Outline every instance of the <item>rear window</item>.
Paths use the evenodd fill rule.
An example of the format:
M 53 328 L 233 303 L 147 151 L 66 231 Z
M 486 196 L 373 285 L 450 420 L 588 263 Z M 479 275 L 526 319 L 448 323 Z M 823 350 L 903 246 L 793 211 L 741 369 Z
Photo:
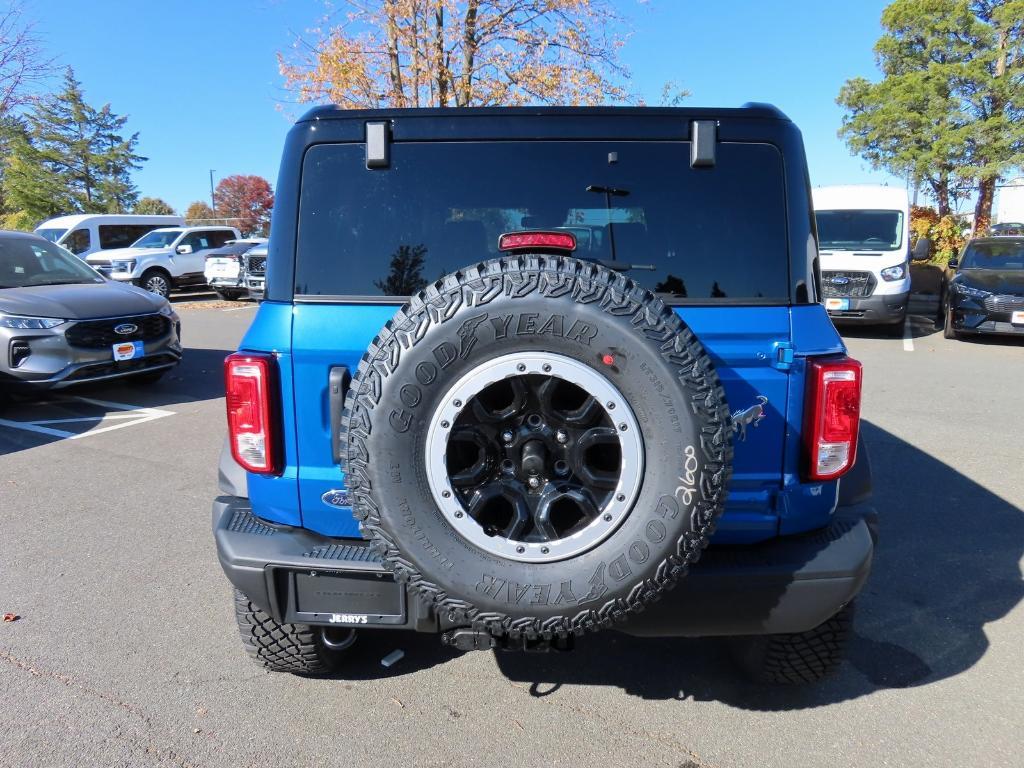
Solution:
M 576 234 L 578 258 L 633 266 L 625 273 L 669 301 L 788 300 L 788 259 L 782 155 L 772 145 L 720 143 L 714 168 L 689 168 L 689 143 L 619 142 L 483 142 L 393 144 L 389 169 L 366 170 L 363 145 L 317 145 L 307 151 L 303 165 L 295 294 L 363 297 L 408 296 L 451 271 L 498 255 L 498 237 L 505 232 L 535 229 L 565 229 Z

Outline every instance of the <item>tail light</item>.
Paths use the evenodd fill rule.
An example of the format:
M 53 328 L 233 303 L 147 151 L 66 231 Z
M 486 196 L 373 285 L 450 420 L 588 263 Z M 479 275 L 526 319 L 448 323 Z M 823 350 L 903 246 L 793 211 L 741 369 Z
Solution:
M 524 231 L 502 234 L 499 238 L 499 251 L 540 250 L 575 251 L 577 244 L 575 236 L 571 232 L 548 231 Z
M 807 480 L 818 481 L 836 479 L 850 469 L 855 461 L 859 428 L 861 399 L 862 367 L 858 361 L 848 358 L 817 359 L 808 362 L 804 423 L 805 475 Z
M 234 353 L 225 359 L 225 385 L 229 439 L 234 460 L 248 471 L 259 474 L 278 474 L 281 469 L 276 420 L 277 364 L 270 354 Z

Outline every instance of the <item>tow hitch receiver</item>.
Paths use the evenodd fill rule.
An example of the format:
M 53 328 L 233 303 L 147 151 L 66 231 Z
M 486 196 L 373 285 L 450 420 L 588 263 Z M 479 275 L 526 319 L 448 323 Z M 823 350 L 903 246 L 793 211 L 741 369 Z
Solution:
M 575 637 L 545 639 L 541 638 L 533 639 L 528 639 L 524 637 L 512 638 L 507 636 L 499 637 L 493 637 L 486 633 L 464 627 L 450 630 L 444 633 L 441 638 L 443 643 L 463 651 L 499 649 L 509 651 L 546 652 L 553 650 L 560 651 L 573 650 Z

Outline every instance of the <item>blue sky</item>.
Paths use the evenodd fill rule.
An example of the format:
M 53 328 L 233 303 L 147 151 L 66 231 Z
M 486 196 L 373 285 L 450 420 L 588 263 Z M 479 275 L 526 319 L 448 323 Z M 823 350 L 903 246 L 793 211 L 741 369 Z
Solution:
M 162 197 L 181 211 L 194 199 L 209 199 L 209 169 L 219 178 L 236 173 L 257 173 L 276 183 L 278 160 L 290 119 L 303 111 L 283 88 L 274 53 L 288 50 L 295 35 L 314 25 L 324 9 L 319 0 L 112 0 L 25 0 L 26 10 L 59 64 L 73 66 L 91 104 L 110 103 L 115 112 L 129 116 L 128 128 L 140 134 L 140 153 L 150 158 L 135 178 L 142 194 Z M 802 128 L 814 184 L 897 182 L 851 156 L 836 134 L 842 115 L 834 100 L 844 79 L 858 75 L 876 77 L 872 46 L 880 32 L 878 20 L 885 0 L 847 2 L 811 0 L 707 2 L 703 0 L 615 0 L 632 22 L 633 32 L 621 55 L 633 74 L 632 86 L 651 103 L 657 103 L 663 83 L 673 79 L 692 92 L 688 105 L 736 106 L 745 101 L 770 101 L 784 110 Z

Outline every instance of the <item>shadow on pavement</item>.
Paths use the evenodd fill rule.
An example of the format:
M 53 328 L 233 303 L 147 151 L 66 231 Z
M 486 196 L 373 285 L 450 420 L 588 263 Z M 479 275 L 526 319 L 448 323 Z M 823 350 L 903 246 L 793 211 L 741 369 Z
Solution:
M 949 465 L 866 421 L 861 428 L 874 465 L 874 502 L 880 513 L 880 537 L 871 578 L 858 600 L 858 618 L 847 661 L 837 675 L 816 685 L 786 688 L 746 684 L 730 662 L 725 642 L 713 639 L 639 639 L 612 632 L 582 638 L 574 653 L 542 655 L 496 654 L 497 665 L 509 679 L 526 683 L 535 696 L 555 695 L 563 684 L 615 686 L 644 699 L 715 700 L 743 709 L 768 710 L 800 709 L 844 701 L 886 689 L 925 685 L 968 671 L 989 649 L 984 626 L 1005 616 L 1024 596 L 1019 563 L 1024 549 L 1024 512 L 984 488 Z
M 57 431 L 83 432 L 99 423 L 94 420 L 106 412 L 125 419 L 124 411 L 83 403 L 75 398 L 86 398 L 142 408 L 167 408 L 182 404 L 219 398 L 224 396 L 223 360 L 232 350 L 196 348 L 185 348 L 181 363 L 167 373 L 156 383 L 134 383 L 129 379 L 71 387 L 46 393 L 14 395 L 12 399 L 0 402 L 0 419 L 23 423 L 52 422 L 39 425 Z M 0 423 L 0 456 L 66 439 L 64 436 L 14 427 Z M 89 421 L 52 423 L 53 420 L 94 419 Z

